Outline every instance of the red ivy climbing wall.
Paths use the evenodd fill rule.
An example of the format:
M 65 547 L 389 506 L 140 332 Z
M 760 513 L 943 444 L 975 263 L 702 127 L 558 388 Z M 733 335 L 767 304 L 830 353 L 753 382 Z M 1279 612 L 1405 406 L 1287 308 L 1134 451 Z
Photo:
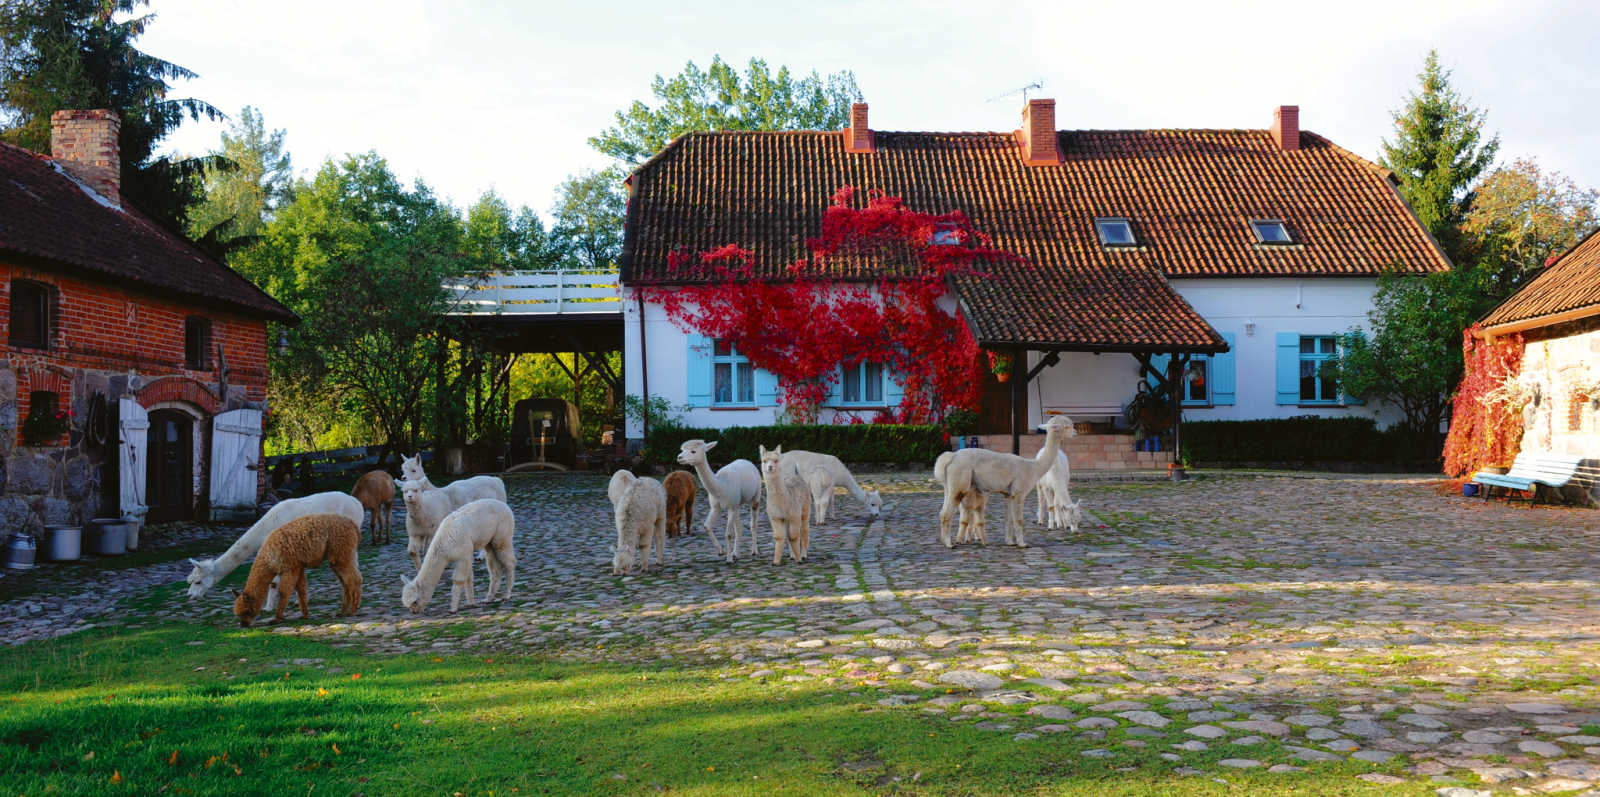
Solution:
M 1464 375 L 1454 397 L 1450 427 L 1444 451 L 1446 474 L 1457 477 L 1466 476 L 1488 467 L 1509 467 L 1519 450 L 1522 433 L 1521 415 L 1508 415 L 1500 405 L 1490 407 L 1483 404 L 1482 397 L 1502 385 L 1507 377 L 1520 375 L 1525 344 L 1520 333 L 1498 338 L 1490 342 L 1475 337 L 1480 326 L 1474 325 L 1463 333 L 1465 364 Z
M 807 242 L 810 255 L 788 266 L 789 278 L 778 280 L 757 278 L 753 253 L 732 244 L 700 253 L 675 253 L 668 262 L 669 281 L 694 280 L 690 285 L 640 285 L 648 298 L 660 303 L 678 328 L 733 342 L 756 366 L 777 376 L 783 404 L 811 417 L 826 400 L 843 364 L 875 361 L 889 368 L 906 393 L 891 420 L 903 423 L 925 423 L 939 419 L 952 408 L 974 408 L 981 395 L 982 374 L 978 366 L 978 347 L 965 323 L 937 306 L 951 274 L 985 275 L 983 267 L 994 262 L 1026 263 L 1021 257 L 999 250 L 958 211 L 939 215 L 909 211 L 898 198 L 869 191 L 864 207 L 854 205 L 855 188 L 841 188 L 824 214 L 821 234 Z M 868 282 L 847 282 L 837 276 L 838 265 L 865 264 L 877 276 Z

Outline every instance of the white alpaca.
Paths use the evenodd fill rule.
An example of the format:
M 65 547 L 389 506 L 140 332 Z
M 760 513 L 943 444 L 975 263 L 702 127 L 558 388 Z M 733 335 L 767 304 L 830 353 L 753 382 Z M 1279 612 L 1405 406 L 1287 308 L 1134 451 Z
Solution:
M 418 482 L 422 491 L 439 491 L 449 498 L 452 511 L 474 501 L 484 499 L 494 499 L 509 504 L 506 489 L 501 478 L 490 476 L 477 476 L 455 481 L 443 487 L 436 487 L 428 480 L 419 456 L 411 458 L 402 457 L 401 478 L 407 482 Z
M 193 600 L 201 597 L 239 566 L 254 557 L 272 531 L 295 519 L 315 514 L 337 514 L 351 519 L 359 525 L 364 520 L 365 510 L 359 500 L 348 494 L 340 492 L 327 492 L 296 499 L 283 500 L 274 506 L 248 530 L 223 554 L 211 560 L 189 559 L 195 568 L 188 577 L 188 599 Z M 272 609 L 275 605 L 277 594 L 275 585 L 269 593 L 263 606 L 263 612 Z
M 774 565 L 781 565 L 784 546 L 787 542 L 792 561 L 800 562 L 805 560 L 809 545 L 810 520 L 812 509 L 812 494 L 805 479 L 798 475 L 782 473 L 781 446 L 769 452 L 764 446 L 758 446 L 761 460 L 761 472 L 767 495 L 767 512 L 774 539 Z
M 453 565 L 451 613 L 457 612 L 463 594 L 469 607 L 477 605 L 473 585 L 473 560 L 475 551 L 485 550 L 490 580 L 486 601 L 492 600 L 500 583 L 504 583 L 506 601 L 511 599 L 514 579 L 515 557 L 513 549 L 514 517 L 507 503 L 492 499 L 480 499 L 452 512 L 441 522 L 415 580 L 401 576 L 403 604 L 414 614 L 420 614 L 429 602 L 447 565 Z
M 1036 520 L 1041 524 L 1048 523 L 1047 528 L 1054 529 L 1065 526 L 1076 532 L 1081 521 L 1081 499 L 1075 503 L 1071 500 L 1069 488 L 1070 476 L 1070 466 L 1065 452 L 1058 452 L 1058 461 L 1037 484 L 1037 501 Z
M 406 528 L 408 539 L 407 552 L 420 572 L 423 560 L 440 525 L 457 507 L 452 506 L 450 497 L 441 490 L 436 489 L 428 490 L 420 481 L 409 481 L 401 483 L 403 499 L 406 505 Z
M 837 517 L 834 507 L 835 486 L 831 472 L 825 468 L 813 468 L 805 478 L 809 488 L 809 492 L 813 503 L 812 520 L 819 525 L 823 524 L 829 516 Z
M 809 478 L 810 473 L 817 468 L 825 468 L 831 474 L 833 485 L 845 487 L 858 502 L 865 506 L 871 517 L 879 517 L 883 499 L 877 490 L 864 490 L 857 482 L 846 466 L 835 456 L 799 450 L 792 450 L 782 455 L 781 465 L 785 475 L 798 475 Z M 814 514 L 814 519 L 820 522 L 824 519 Z
M 705 455 L 718 444 L 714 441 L 709 443 L 696 439 L 682 443 L 678 463 L 694 468 L 707 492 L 709 509 L 704 526 L 719 554 L 725 554 L 727 562 L 735 561 L 742 532 L 741 507 L 749 506 L 751 514 L 751 543 L 754 554 L 759 556 L 758 533 L 758 512 L 760 503 L 761 477 L 755 465 L 747 460 L 734 460 L 719 471 L 713 473 Z M 725 533 L 726 549 L 717 541 L 713 525 L 721 511 L 729 512 Z
M 653 541 L 658 565 L 665 565 L 667 497 L 663 484 L 651 477 L 631 479 L 615 504 L 616 542 L 613 546 L 613 575 L 623 575 L 631 571 L 636 559 L 641 572 L 648 572 L 650 551 Z
M 618 470 L 611 478 L 608 488 L 608 497 L 614 508 L 629 488 L 637 481 L 637 477 L 629 470 Z
M 1038 455 L 1032 460 L 1013 455 L 979 449 L 965 449 L 954 453 L 947 466 L 943 505 L 941 509 L 941 539 L 947 547 L 953 547 L 949 528 L 958 508 L 972 491 L 999 492 L 1006 498 L 1006 542 L 1025 548 L 1023 506 L 1025 498 L 1055 463 L 1061 440 L 1075 435 L 1070 417 L 1059 415 L 1051 418 L 1046 424 L 1046 439 Z
M 987 492 L 973 491 L 966 495 L 960 506 L 957 543 L 975 541 L 987 545 L 986 528 L 986 518 Z M 934 469 L 935 480 L 942 487 L 946 486 L 948 467 L 954 456 L 954 452 L 944 452 L 937 458 Z

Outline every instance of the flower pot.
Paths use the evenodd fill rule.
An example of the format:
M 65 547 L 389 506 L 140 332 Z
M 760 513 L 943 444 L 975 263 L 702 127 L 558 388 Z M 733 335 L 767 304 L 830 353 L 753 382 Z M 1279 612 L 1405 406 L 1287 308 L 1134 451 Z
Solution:
M 1006 373 L 1002 374 L 996 374 L 996 380 L 1001 383 L 1007 383 L 1010 381 L 1011 375 L 1010 373 Z
M 1186 470 L 1183 465 L 1175 463 L 1168 463 L 1169 478 L 1174 481 L 1182 481 L 1186 479 Z
M 1476 483 L 1469 482 L 1462 484 L 1462 493 L 1464 497 L 1474 497 L 1478 495 L 1480 486 Z

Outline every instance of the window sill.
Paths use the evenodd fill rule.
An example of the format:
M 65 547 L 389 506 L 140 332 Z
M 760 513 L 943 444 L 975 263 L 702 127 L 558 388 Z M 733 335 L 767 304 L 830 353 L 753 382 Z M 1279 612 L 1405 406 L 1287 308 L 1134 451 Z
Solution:
M 1333 408 L 1347 408 L 1351 406 L 1360 406 L 1358 405 L 1351 405 L 1339 403 L 1302 403 L 1296 406 L 1302 409 Z
M 713 411 L 752 411 L 761 409 L 757 406 L 714 406 L 709 408 Z

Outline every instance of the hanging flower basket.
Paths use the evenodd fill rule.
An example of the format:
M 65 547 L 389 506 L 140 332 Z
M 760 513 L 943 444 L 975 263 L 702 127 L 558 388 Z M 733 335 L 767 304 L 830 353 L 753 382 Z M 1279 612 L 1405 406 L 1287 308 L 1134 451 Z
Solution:
M 70 409 L 50 414 L 31 415 L 20 425 L 24 444 L 28 446 L 38 446 L 54 440 L 70 429 L 73 413 Z
M 989 351 L 987 353 L 991 371 L 999 382 L 1004 383 L 1009 382 L 1012 370 L 1013 363 L 1011 355 Z

